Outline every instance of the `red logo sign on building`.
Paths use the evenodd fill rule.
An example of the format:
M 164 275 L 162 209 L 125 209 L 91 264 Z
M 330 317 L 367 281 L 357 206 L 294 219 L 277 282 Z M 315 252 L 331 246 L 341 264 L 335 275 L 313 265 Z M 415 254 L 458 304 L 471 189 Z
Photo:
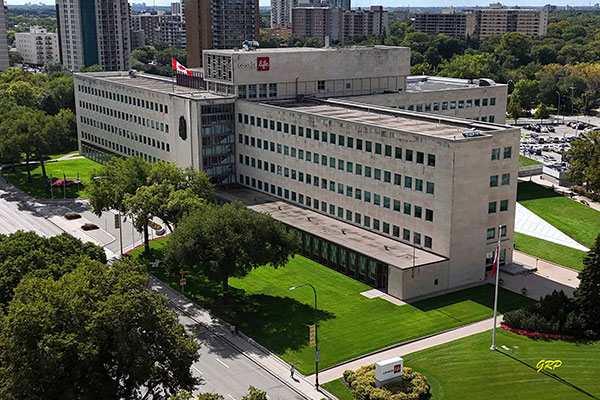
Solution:
M 396 364 L 398 365 L 394 365 L 394 373 L 398 373 L 402 372 L 402 364 Z
M 269 57 L 257 57 L 257 71 L 268 71 L 269 69 L 270 64 L 269 61 Z

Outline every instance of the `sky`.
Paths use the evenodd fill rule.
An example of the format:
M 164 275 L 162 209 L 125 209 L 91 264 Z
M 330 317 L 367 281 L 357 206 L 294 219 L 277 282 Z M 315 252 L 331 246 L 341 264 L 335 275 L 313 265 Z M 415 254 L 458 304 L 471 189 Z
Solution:
M 444 7 L 452 5 L 455 7 L 470 6 L 486 6 L 498 0 L 483 1 L 481 0 L 457 0 L 455 3 L 450 0 L 414 0 L 410 1 L 406 0 L 352 0 L 352 7 L 367 7 L 371 5 L 382 5 L 386 7 Z M 523 6 L 542 6 L 548 3 L 561 6 L 567 5 L 574 6 L 591 6 L 600 1 L 596 0 L 589 1 L 583 0 L 572 1 L 566 0 L 526 0 L 524 1 L 507 1 L 503 3 L 508 6 L 512 6 L 516 5 Z M 36 3 L 54 4 L 55 0 L 5 0 L 4 3 L 9 5 L 13 4 Z M 157 5 L 169 5 L 172 0 L 155 0 Z M 148 6 L 152 4 L 152 0 L 135 0 L 132 2 L 139 3 L 145 2 Z M 270 0 L 260 0 L 260 6 L 270 6 Z

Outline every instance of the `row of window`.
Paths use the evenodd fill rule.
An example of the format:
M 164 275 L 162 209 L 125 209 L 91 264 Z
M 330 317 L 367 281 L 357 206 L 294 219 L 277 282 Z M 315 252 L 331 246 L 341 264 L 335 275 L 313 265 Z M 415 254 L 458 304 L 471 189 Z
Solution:
M 319 211 L 322 213 L 328 213 L 332 216 L 366 228 L 386 234 L 410 243 L 412 234 L 412 244 L 432 249 L 432 238 L 417 232 L 412 232 L 408 229 L 397 226 L 363 214 L 339 207 L 304 195 L 260 180 L 239 174 L 239 183 L 277 196 Z
M 501 185 L 504 186 L 510 185 L 510 173 L 503 173 L 501 177 Z M 499 183 L 499 176 L 497 175 L 493 175 L 491 176 L 490 177 L 490 187 L 498 187 Z
M 136 150 L 128 147 L 105 139 L 82 131 L 82 138 L 83 138 L 91 143 L 95 143 L 102 146 L 107 148 L 115 152 L 121 153 L 122 155 L 143 157 L 142 158 L 146 161 L 154 163 L 162 160 L 156 157 Z M 81 146 L 85 146 L 84 142 Z
M 488 240 L 495 239 L 496 237 L 496 227 L 492 227 L 494 228 L 488 228 L 486 237 Z M 499 232 L 501 237 L 505 237 L 507 232 L 507 226 L 502 224 L 499 228 Z
M 268 84 L 260 84 L 238 85 L 238 98 L 243 99 L 250 99 L 265 98 L 269 97 L 272 98 L 277 97 L 277 83 L 270 83 Z
M 114 101 L 120 102 L 158 112 L 168 114 L 168 106 L 144 99 L 136 98 L 130 96 L 101 89 L 91 87 L 79 84 L 78 87 L 78 91 L 84 93 Z
M 497 211 L 497 206 L 499 202 L 499 211 L 502 212 L 508 211 L 508 201 L 507 199 L 505 200 L 500 200 L 498 203 L 497 201 L 489 202 L 488 207 L 488 214 L 496 213 Z
M 81 115 L 80 121 L 84 124 L 119 136 L 131 140 L 150 146 L 163 151 L 170 152 L 170 144 L 144 135 L 133 132 L 108 124 L 85 117 Z
M 512 148 L 513 147 L 509 146 L 503 148 L 503 158 L 506 159 L 510 159 L 512 156 Z M 500 160 L 500 148 L 493 148 L 492 151 L 491 156 L 491 160 Z
M 354 149 L 401 160 L 423 164 L 426 162 L 428 167 L 435 167 L 436 163 L 436 154 L 428 154 L 426 159 L 425 153 L 420 151 L 414 152 L 410 149 L 403 149 L 400 147 L 394 147 L 380 143 L 351 137 L 319 130 L 297 126 L 296 125 L 238 113 L 238 122 L 268 129 L 286 134 L 296 135 L 317 141 Z M 260 139 L 256 139 L 256 146 L 255 145 L 255 138 L 239 134 L 239 142 L 248 145 L 255 146 L 260 148 Z
M 412 104 L 405 106 L 403 105 L 396 107 L 403 110 L 406 109 L 410 111 L 417 111 L 421 112 L 423 111 L 427 112 L 434 111 L 459 109 L 477 107 L 484 106 L 482 107 L 488 106 L 488 98 L 481 99 L 472 99 L 453 101 L 451 101 L 418 104 Z M 489 106 L 495 106 L 497 98 L 493 97 L 489 99 Z M 494 122 L 492 119 L 490 122 Z
M 142 126 L 154 129 L 159 130 L 163 132 L 169 133 L 169 125 L 161 122 L 152 120 L 133 114 L 122 112 L 118 110 L 114 110 L 97 104 L 80 101 L 80 107 L 95 112 L 125 121 L 132 122 Z
M 423 218 L 423 207 L 415 205 L 405 201 L 402 208 L 402 202 L 398 200 L 365 190 L 341 183 L 330 180 L 292 169 L 264 161 L 260 160 L 256 163 L 247 164 L 249 157 L 241 154 L 239 156 L 241 163 L 273 173 L 294 180 L 326 190 L 336 193 L 340 195 L 359 200 L 389 209 L 399 212 L 403 211 L 405 215 L 412 215 L 417 218 Z M 424 217 L 426 221 L 433 222 L 433 210 L 429 209 L 425 209 Z M 420 188 L 422 192 L 422 181 L 418 180 L 421 184 Z

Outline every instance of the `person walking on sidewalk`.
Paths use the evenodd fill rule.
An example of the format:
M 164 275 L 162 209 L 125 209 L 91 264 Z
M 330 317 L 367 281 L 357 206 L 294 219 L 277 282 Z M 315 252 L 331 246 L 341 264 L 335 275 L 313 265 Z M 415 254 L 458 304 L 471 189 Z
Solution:
M 230 325 L 230 331 L 232 336 L 235 335 L 236 331 L 235 333 L 236 330 L 234 325 Z
M 294 374 L 295 370 L 293 364 L 290 368 L 290 375 L 293 380 L 294 378 Z

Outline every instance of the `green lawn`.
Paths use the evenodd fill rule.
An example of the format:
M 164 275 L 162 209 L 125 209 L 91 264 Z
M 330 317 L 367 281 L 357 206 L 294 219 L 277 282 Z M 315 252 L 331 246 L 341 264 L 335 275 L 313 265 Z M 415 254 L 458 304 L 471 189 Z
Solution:
M 346 386 L 343 382 L 341 378 L 321 385 L 321 386 L 330 393 L 337 397 L 338 400 L 354 400 L 351 392 Z
M 519 167 L 533 166 L 537 165 L 541 165 L 541 163 L 540 162 L 530 158 L 520 155 L 519 156 Z
M 306 287 L 290 292 L 289 287 L 306 282 L 312 283 L 318 291 L 319 307 L 319 340 L 321 352 L 320 366 L 324 368 L 384 347 L 491 317 L 492 313 L 493 287 L 489 284 L 425 300 L 399 307 L 379 298 L 368 299 L 358 293 L 372 288 L 301 256 L 296 256 L 286 267 L 275 270 L 269 267 L 259 268 L 243 279 L 230 279 L 232 299 L 229 306 L 224 306 L 220 297 L 220 285 L 208 282 L 200 275 L 187 274 L 186 295 L 229 322 L 238 324 L 241 330 L 296 367 L 302 374 L 312 373 L 314 369 L 314 349 L 307 347 L 309 328 L 314 319 L 314 301 L 312 289 Z M 499 311 L 503 312 L 530 303 L 529 299 L 503 289 L 500 294 Z M 178 289 L 178 276 L 168 275 L 159 268 L 150 272 Z M 153 242 L 154 251 L 147 259 L 161 258 L 160 249 L 164 242 Z
M 522 182 L 518 184 L 517 201 L 522 205 L 561 231 L 588 248 L 592 246 L 596 237 L 600 232 L 600 212 L 568 198 L 557 194 L 541 186 L 531 182 Z
M 539 258 L 547 260 L 560 265 L 572 268 L 577 270 L 581 270 L 583 266 L 582 261 L 586 254 L 584 251 L 578 250 L 551 242 L 526 235 L 515 232 L 514 236 L 516 249 Z
M 45 165 L 48 176 L 63 179 L 63 172 L 67 178 L 76 179 L 78 172 L 83 184 L 76 186 L 68 187 L 66 191 L 67 198 L 86 197 L 85 184 L 89 182 L 91 172 L 102 165 L 86 158 L 53 162 L 47 162 Z M 45 190 L 40 165 L 31 166 L 32 183 L 28 181 L 26 170 L 24 166 L 17 167 L 13 170 L 9 168 L 3 171 L 3 176 L 18 188 L 37 198 L 51 198 L 51 193 Z M 63 198 L 63 188 L 54 188 L 54 196 L 58 198 Z
M 497 333 L 497 346 L 508 346 L 509 352 L 501 348 L 496 352 L 490 351 L 491 331 L 489 331 L 404 356 L 405 366 L 410 367 L 424 374 L 431 386 L 432 400 L 490 399 L 494 398 L 511 399 L 553 399 L 560 400 L 595 399 L 600 398 L 600 342 L 585 343 L 575 342 L 534 340 L 499 329 Z M 352 399 L 350 392 L 340 380 L 327 383 L 325 387 L 340 399 Z M 563 365 L 556 369 L 537 372 L 536 364 L 542 359 L 549 360 L 561 360 Z

